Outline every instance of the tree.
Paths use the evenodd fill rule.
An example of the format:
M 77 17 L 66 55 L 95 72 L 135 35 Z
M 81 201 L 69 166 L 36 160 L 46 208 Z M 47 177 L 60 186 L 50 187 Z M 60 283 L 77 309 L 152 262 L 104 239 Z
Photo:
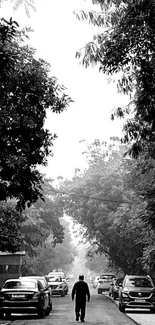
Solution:
M 3 19 L 0 23 L 0 66 L 1 70 L 0 85 L 0 145 L 1 149 L 0 154 L 0 200 L 5 200 L 8 198 L 16 198 L 17 202 L 17 207 L 20 211 L 25 208 L 26 204 L 30 205 L 35 202 L 42 196 L 42 177 L 37 168 L 40 165 L 46 165 L 48 156 L 52 154 L 51 147 L 56 136 L 51 134 L 44 128 L 44 124 L 46 116 L 46 111 L 49 107 L 54 113 L 61 113 L 69 104 L 71 100 L 64 92 L 65 87 L 59 85 L 55 77 L 50 77 L 50 65 L 42 59 L 35 59 L 35 50 L 23 43 L 24 35 L 18 28 L 16 23 L 11 18 L 9 23 Z
M 36 249 L 37 254 L 33 256 L 26 254 L 23 265 L 22 269 L 22 273 L 23 275 L 30 274 L 34 274 L 36 273 L 41 275 L 44 274 L 44 275 L 49 273 L 49 272 L 55 268 L 62 268 L 64 272 L 68 272 L 69 269 L 72 262 L 73 262 L 76 255 L 76 248 L 72 243 L 72 241 L 69 229 L 69 224 L 66 220 L 62 219 L 61 218 L 61 223 L 63 226 L 65 235 L 64 238 L 63 242 L 58 244 L 57 242 L 56 246 L 51 245 L 52 240 L 52 236 L 50 235 L 45 242 L 46 243 L 42 246 L 39 245 Z
M 0 6 L 2 6 L 4 1 L 10 1 L 8 2 L 13 3 L 13 10 L 16 11 L 19 7 L 24 6 L 25 10 L 26 13 L 29 18 L 30 16 L 30 10 L 32 10 L 36 11 L 36 5 L 35 0 L 0 0 Z
M 155 55 L 155 4 L 153 0 L 128 1 L 128 0 L 97 0 L 92 2 L 100 5 L 102 10 L 98 13 L 92 12 L 88 13 L 81 12 L 80 18 L 88 20 L 95 25 L 100 26 L 101 33 L 94 36 L 93 41 L 86 45 L 83 53 L 77 53 L 78 57 L 82 55 L 82 62 L 86 68 L 90 64 L 97 64 L 102 72 L 107 74 L 116 76 L 118 90 L 124 93 L 132 96 L 132 101 L 125 109 L 117 108 L 116 116 L 124 117 L 125 113 L 130 113 L 130 117 L 125 124 L 124 128 L 125 134 L 124 141 L 127 142 L 131 140 L 131 148 L 130 153 L 136 157 L 141 152 L 147 150 L 147 154 L 154 158 L 154 149 L 155 137 L 154 139 L 155 127 L 154 115 L 155 87 L 154 79 L 155 71 L 155 63 L 154 59 Z
M 145 205 L 138 192 L 131 181 L 133 171 L 135 167 L 134 162 L 131 158 L 124 156 L 125 147 L 121 145 L 114 139 L 110 146 L 103 144 L 97 141 L 89 147 L 87 154 L 89 159 L 88 169 L 82 173 L 74 176 L 71 181 L 65 181 L 60 188 L 61 193 L 70 193 L 63 196 L 64 208 L 66 213 L 83 226 L 84 237 L 89 240 L 92 247 L 97 246 L 96 252 L 107 255 L 116 267 L 124 271 L 124 273 L 135 273 L 144 272 L 142 261 L 146 238 L 149 232 L 140 216 Z
M 1 202 L 0 205 L 0 251 L 8 251 L 13 253 L 19 250 L 20 250 L 24 237 L 22 233 L 20 232 L 21 220 L 21 215 L 15 208 L 15 203 L 13 202 Z M 24 216 L 22 219 L 23 219 L 24 222 Z

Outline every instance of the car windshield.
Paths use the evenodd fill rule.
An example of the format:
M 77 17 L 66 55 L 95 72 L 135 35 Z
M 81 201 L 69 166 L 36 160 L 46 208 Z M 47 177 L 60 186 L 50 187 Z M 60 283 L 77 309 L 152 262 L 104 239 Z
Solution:
M 136 278 L 137 277 L 133 278 L 135 277 L 131 278 L 127 278 L 126 282 L 126 286 L 137 287 L 153 287 L 151 280 L 147 278 L 140 277 Z
M 8 281 L 10 282 L 6 282 L 3 287 L 5 289 L 10 289 L 21 288 L 25 288 L 32 289 L 36 288 L 36 282 L 32 281 Z
M 51 277 L 49 277 L 47 278 L 48 282 L 60 282 L 60 278 L 55 276 Z
M 122 285 L 123 279 L 116 279 L 115 281 L 115 285 L 119 286 L 121 283 Z
M 100 279 L 111 280 L 116 276 L 112 275 L 102 275 L 101 274 Z

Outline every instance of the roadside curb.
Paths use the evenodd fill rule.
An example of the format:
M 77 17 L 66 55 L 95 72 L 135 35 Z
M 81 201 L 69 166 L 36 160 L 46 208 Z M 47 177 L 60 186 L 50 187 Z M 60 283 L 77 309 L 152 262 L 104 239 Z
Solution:
M 142 324 L 136 321 L 130 316 L 128 314 L 124 313 L 127 317 L 133 321 L 136 325 L 140 325 Z M 110 300 L 118 307 L 118 302 L 117 301 L 112 299 L 108 294 L 107 296 L 109 299 Z

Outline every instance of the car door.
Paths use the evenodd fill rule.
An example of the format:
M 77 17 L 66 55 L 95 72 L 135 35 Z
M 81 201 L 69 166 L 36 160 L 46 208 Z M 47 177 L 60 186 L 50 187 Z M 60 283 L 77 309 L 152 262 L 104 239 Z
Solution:
M 41 295 L 43 302 L 44 310 L 47 310 L 48 308 L 48 296 L 44 285 L 38 280 L 38 287 L 41 294 Z

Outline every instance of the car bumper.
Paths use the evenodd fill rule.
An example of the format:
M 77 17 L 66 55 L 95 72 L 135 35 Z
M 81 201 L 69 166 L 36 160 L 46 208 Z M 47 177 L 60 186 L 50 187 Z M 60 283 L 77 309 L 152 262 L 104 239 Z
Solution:
M 52 296 L 55 295 L 63 295 L 64 294 L 64 290 L 52 290 Z
M 5 303 L 2 305 L 0 305 L 0 311 L 3 313 L 9 312 L 14 313 L 37 313 L 39 306 L 39 304 L 37 303 L 33 303 L 33 304 L 29 302 L 25 303 L 26 302 L 22 303 L 14 303 L 10 302 L 12 303 Z
M 155 302 L 145 301 L 141 302 L 131 301 L 126 302 L 128 301 L 125 301 L 121 302 L 122 306 L 124 306 L 126 308 L 133 308 L 131 309 L 138 308 L 151 309 L 153 308 L 154 310 L 155 306 Z

